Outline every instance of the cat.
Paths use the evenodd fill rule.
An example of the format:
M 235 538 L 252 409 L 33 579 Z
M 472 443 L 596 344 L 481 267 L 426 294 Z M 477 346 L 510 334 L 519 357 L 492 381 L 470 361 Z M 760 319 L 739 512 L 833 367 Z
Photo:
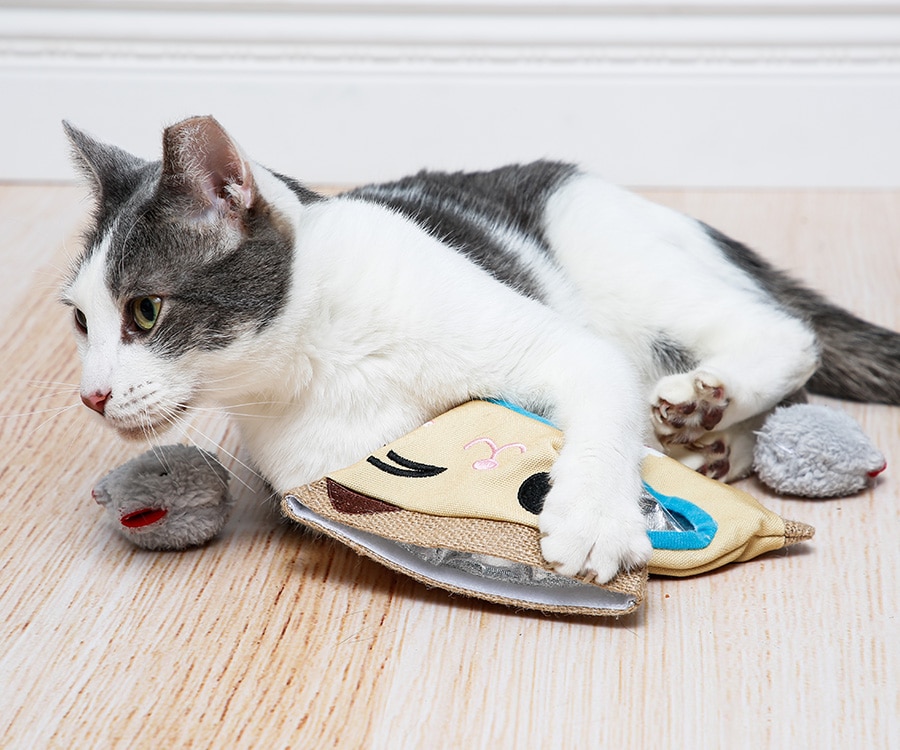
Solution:
M 731 480 L 749 471 L 755 428 L 766 413 L 804 388 L 851 399 L 900 404 L 900 335 L 857 319 L 775 269 L 748 249 L 706 225 L 564 164 L 545 161 L 473 173 L 420 173 L 389 184 L 366 186 L 329 198 L 250 160 L 213 117 L 193 117 L 164 130 L 162 161 L 146 161 L 65 124 L 77 167 L 88 177 L 96 202 L 93 221 L 61 295 L 71 308 L 82 362 L 81 400 L 126 438 L 151 438 L 201 404 L 215 403 L 231 413 L 257 469 L 279 493 L 307 483 L 359 459 L 463 401 L 497 397 L 544 415 L 566 432 L 539 518 L 543 555 L 559 572 L 603 581 L 646 562 L 651 551 L 639 505 L 642 444 L 653 444 L 714 479 Z

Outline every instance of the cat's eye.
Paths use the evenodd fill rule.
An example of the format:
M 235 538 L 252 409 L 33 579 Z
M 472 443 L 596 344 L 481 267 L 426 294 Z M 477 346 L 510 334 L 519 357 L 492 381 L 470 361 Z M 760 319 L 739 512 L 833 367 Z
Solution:
M 76 308 L 74 310 L 74 320 L 77 328 L 83 333 L 87 333 L 87 319 L 84 313 L 80 309 Z
M 131 308 L 132 318 L 136 326 L 143 331 L 149 331 L 156 325 L 162 304 L 161 298 L 156 296 L 146 296 L 134 299 L 131 303 Z

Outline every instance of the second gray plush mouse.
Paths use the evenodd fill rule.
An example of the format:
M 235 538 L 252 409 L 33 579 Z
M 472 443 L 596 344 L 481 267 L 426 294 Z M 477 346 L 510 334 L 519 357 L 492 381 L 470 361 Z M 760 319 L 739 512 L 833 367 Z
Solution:
M 757 434 L 753 468 L 761 481 L 779 493 L 814 498 L 845 496 L 863 490 L 886 468 L 886 459 L 875 447 L 856 421 L 845 412 L 826 406 L 810 404 L 798 404 L 777 409 L 769 416 Z
M 95 500 L 106 509 L 119 531 L 137 545 L 147 549 L 165 549 L 178 550 L 206 543 L 216 535 L 224 525 L 233 505 L 233 499 L 229 491 L 229 472 L 213 454 L 192 446 L 176 444 L 154 448 L 110 472 L 95 487 L 92 494 Z

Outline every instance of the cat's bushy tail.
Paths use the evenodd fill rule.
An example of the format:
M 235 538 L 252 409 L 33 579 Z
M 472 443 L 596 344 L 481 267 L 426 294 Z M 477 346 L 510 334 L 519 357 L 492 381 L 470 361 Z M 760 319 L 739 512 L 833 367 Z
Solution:
M 812 323 L 821 347 L 821 364 L 806 386 L 811 392 L 846 399 L 900 405 L 900 334 L 868 322 L 830 303 L 819 295 L 809 292 L 809 304 L 795 307 L 798 312 L 805 312 L 807 320 Z
M 821 346 L 821 360 L 819 368 L 805 387 L 814 393 L 850 400 L 900 405 L 900 333 L 868 322 L 830 302 L 823 296 L 805 287 L 786 274 L 778 270 L 748 248 L 710 227 L 706 227 L 711 237 L 730 260 L 750 275 L 783 306 L 812 325 Z

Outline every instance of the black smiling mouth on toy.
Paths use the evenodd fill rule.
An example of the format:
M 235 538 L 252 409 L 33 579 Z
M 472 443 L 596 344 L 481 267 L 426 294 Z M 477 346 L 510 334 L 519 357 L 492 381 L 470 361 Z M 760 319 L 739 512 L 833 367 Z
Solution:
M 121 516 L 120 523 L 127 528 L 133 529 L 146 527 L 162 520 L 167 515 L 168 510 L 164 508 L 158 508 L 149 507 L 136 510 Z
M 416 462 L 399 455 L 394 450 L 389 450 L 386 457 L 395 465 L 389 464 L 371 455 L 365 460 L 376 468 L 386 473 L 401 477 L 418 478 L 424 478 L 433 477 L 444 472 L 447 468 Z

